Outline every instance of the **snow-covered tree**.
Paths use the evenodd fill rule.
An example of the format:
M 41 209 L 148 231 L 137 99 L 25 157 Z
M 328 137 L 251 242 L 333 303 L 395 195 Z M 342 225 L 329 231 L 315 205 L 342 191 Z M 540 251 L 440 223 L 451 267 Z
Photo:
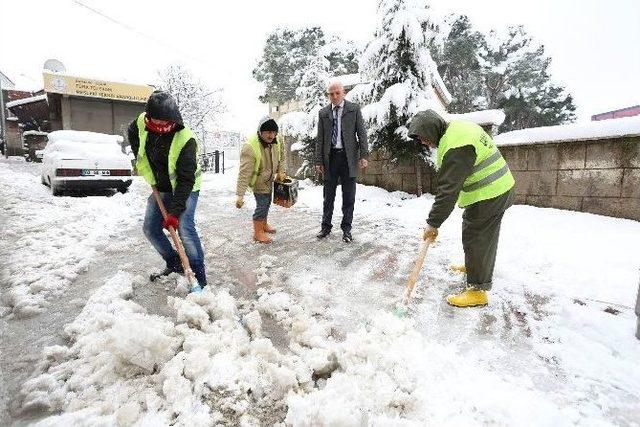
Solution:
M 277 29 L 270 34 L 266 41 L 261 59 L 253 72 L 254 78 L 265 85 L 265 94 L 259 98 L 263 102 L 273 102 L 281 104 L 289 101 L 298 99 L 296 91 L 301 84 L 300 80 L 308 67 L 316 67 L 310 63 L 317 59 L 320 54 L 329 62 L 329 67 L 335 75 L 354 73 L 358 70 L 358 51 L 353 42 L 343 41 L 335 37 L 328 40 L 321 27 L 310 27 L 301 29 Z
M 296 144 L 293 148 L 303 157 L 303 163 L 300 169 L 296 172 L 296 176 L 306 176 L 312 171 L 317 128 L 318 112 L 327 102 L 326 90 L 332 75 L 330 70 L 331 64 L 328 58 L 332 51 L 331 49 L 319 49 L 318 53 L 309 60 L 308 66 L 299 71 L 296 77 L 300 83 L 296 91 L 296 99 L 300 100 L 304 111 L 289 113 L 281 118 L 281 124 L 284 134 L 297 140 Z
M 188 70 L 182 64 L 172 64 L 159 72 L 160 82 L 160 89 L 166 90 L 175 98 L 184 121 L 193 131 L 198 139 L 201 151 L 204 153 L 208 152 L 207 148 L 208 134 L 217 128 L 222 116 L 226 111 L 226 106 L 223 100 L 221 89 L 211 89 Z
M 363 109 L 363 114 L 369 125 L 369 136 L 372 150 L 384 150 L 389 153 L 393 161 L 412 160 L 421 154 L 426 154 L 422 146 L 413 142 L 408 138 L 406 123 L 418 111 L 428 108 L 443 109 L 433 95 L 432 81 L 436 66 L 430 55 L 429 44 L 437 28 L 430 18 L 430 11 L 426 0 L 378 0 L 378 21 L 373 40 L 367 46 L 362 56 L 360 68 L 369 83 L 357 86 L 349 97 L 366 105 Z M 418 193 L 421 193 L 420 167 L 416 167 Z M 423 160 L 416 160 L 416 166 Z
M 452 22 L 442 38 L 432 48 L 444 81 L 453 94 L 454 100 L 448 107 L 451 112 L 461 113 L 481 109 L 503 109 L 506 114 L 506 119 L 500 128 L 500 132 L 531 127 L 561 124 L 574 119 L 575 108 L 572 97 L 560 86 L 553 83 L 549 72 L 550 58 L 546 56 L 543 46 L 536 44 L 522 27 L 510 27 L 504 36 L 492 30 L 487 36 L 475 30 L 466 15 L 447 20 Z
M 320 27 L 311 27 L 300 29 L 289 29 L 279 28 L 272 32 L 266 40 L 261 60 L 253 71 L 254 79 L 265 84 L 265 94 L 259 98 L 263 102 L 273 102 L 281 104 L 294 99 L 296 90 L 299 84 L 299 70 L 306 68 L 311 58 L 317 55 L 318 50 L 324 43 L 324 33 Z
M 358 61 L 361 51 L 353 41 L 342 39 L 334 36 L 322 48 L 322 52 L 329 62 L 329 66 L 335 76 L 340 75 L 353 74 L 358 72 Z
M 464 113 L 486 108 L 486 104 L 484 96 L 483 68 L 482 66 L 483 60 L 481 55 L 486 51 L 486 40 L 484 35 L 478 31 L 474 30 L 468 16 L 449 16 L 445 23 L 448 27 L 441 41 L 432 45 L 432 51 L 442 78 L 454 98 L 448 106 L 448 111 L 454 113 Z
M 530 127 L 554 125 L 574 120 L 575 106 L 571 95 L 567 94 L 562 86 L 553 84 L 549 71 L 551 60 L 545 53 L 544 46 L 536 44 L 521 26 L 509 28 L 506 36 L 502 37 L 493 31 L 488 38 L 487 50 L 484 56 L 484 89 L 487 108 L 503 108 L 507 118 L 499 130 L 503 132 Z

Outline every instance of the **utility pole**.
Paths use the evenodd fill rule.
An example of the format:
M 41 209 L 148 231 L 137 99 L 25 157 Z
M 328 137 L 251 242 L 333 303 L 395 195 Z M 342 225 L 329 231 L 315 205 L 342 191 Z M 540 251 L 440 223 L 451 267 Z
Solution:
M 4 152 L 5 158 L 8 158 L 8 150 L 6 138 L 6 119 L 5 110 L 4 95 L 2 87 L 2 79 L 0 76 L 0 122 L 1 130 L 0 137 L 2 140 L 4 148 Z

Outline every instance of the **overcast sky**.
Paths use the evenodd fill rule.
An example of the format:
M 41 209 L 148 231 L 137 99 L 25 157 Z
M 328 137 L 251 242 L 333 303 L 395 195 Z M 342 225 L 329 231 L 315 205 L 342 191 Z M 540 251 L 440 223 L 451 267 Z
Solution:
M 260 86 L 252 79 L 251 72 L 260 56 L 267 34 L 277 26 L 297 26 L 320 25 L 329 33 L 353 40 L 364 45 L 371 36 L 375 23 L 376 0 L 326 0 L 315 2 L 294 0 L 205 2 L 196 0 L 166 1 L 96 0 L 0 0 L 0 14 L 3 18 L 0 27 L 0 68 L 21 85 L 42 86 L 41 70 L 45 59 L 54 58 L 63 61 L 69 74 L 124 81 L 150 83 L 156 80 L 157 70 L 173 62 L 181 62 L 212 87 L 223 87 L 229 108 L 225 128 L 249 133 L 267 108 L 259 103 Z M 484 31 L 522 24 L 535 39 L 544 45 L 552 59 L 552 76 L 574 95 L 580 121 L 588 120 L 595 113 L 640 104 L 640 0 L 539 0 L 535 1 L 491 0 L 432 0 L 433 9 L 439 16 L 450 13 L 467 14 L 478 28 Z M 103 13 L 120 24 L 80 6 L 78 1 Z

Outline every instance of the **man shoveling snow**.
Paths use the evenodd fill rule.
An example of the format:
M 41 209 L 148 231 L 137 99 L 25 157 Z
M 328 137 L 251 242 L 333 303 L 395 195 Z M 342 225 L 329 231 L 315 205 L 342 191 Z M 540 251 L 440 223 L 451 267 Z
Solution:
M 174 273 L 185 273 L 178 253 L 164 233 L 163 228 L 177 230 L 184 246 L 189 263 L 200 288 L 206 286 L 207 282 L 205 273 L 204 254 L 200 239 L 196 230 L 194 219 L 202 177 L 200 167 L 197 161 L 198 146 L 193 132 L 184 124 L 176 102 L 169 93 L 161 91 L 154 91 L 149 98 L 144 112 L 129 125 L 128 135 L 132 150 L 137 160 L 137 172 L 152 186 L 158 190 L 162 203 L 168 206 L 168 215 L 164 219 L 159 205 L 152 194 L 148 199 L 143 228 L 146 237 L 166 262 L 166 267 L 161 273 L 151 275 L 151 280 Z
M 416 113 L 409 124 L 409 136 L 432 148 L 437 150 L 438 184 L 436 197 L 427 220 L 427 226 L 424 232 L 424 239 L 433 241 L 437 237 L 438 229 L 451 213 L 457 200 L 459 207 L 464 208 L 462 231 L 462 241 L 465 254 L 465 268 L 467 276 L 467 286 L 465 290 L 456 295 L 447 296 L 447 303 L 459 307 L 467 307 L 485 305 L 489 302 L 487 293 L 491 288 L 501 222 L 505 211 L 513 202 L 513 189 L 515 181 L 505 160 L 489 135 L 477 124 L 459 121 L 453 121 L 448 124 L 434 111 L 429 110 Z

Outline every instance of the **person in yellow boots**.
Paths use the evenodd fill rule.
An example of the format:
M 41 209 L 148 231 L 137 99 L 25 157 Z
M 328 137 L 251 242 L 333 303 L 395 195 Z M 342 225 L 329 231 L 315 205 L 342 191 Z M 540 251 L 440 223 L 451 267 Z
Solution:
M 248 138 L 241 151 L 236 193 L 237 197 L 235 205 L 239 210 L 244 204 L 244 196 L 247 188 L 252 188 L 256 202 L 256 207 L 253 217 L 253 227 L 254 231 L 253 238 L 255 242 L 268 244 L 273 241 L 267 234 L 276 234 L 276 229 L 270 226 L 267 221 L 272 198 L 273 185 L 274 181 L 283 182 L 286 178 L 284 156 L 284 144 L 278 133 L 278 126 L 275 120 L 267 116 L 261 119 L 258 128 L 257 133 Z
M 461 121 L 452 121 L 448 123 L 433 110 L 417 112 L 410 121 L 408 136 L 437 151 L 437 194 L 429 215 L 423 238 L 427 240 L 435 241 L 440 226 L 449 217 L 457 200 L 459 207 L 464 209 L 462 229 L 462 239 L 465 256 L 465 265 L 456 270 L 467 273 L 467 288 L 457 294 L 447 296 L 447 303 L 457 307 L 481 306 L 488 304 L 488 292 L 491 288 L 499 237 L 500 226 L 504 213 L 513 202 L 515 181 L 506 162 L 490 136 L 477 124 Z

